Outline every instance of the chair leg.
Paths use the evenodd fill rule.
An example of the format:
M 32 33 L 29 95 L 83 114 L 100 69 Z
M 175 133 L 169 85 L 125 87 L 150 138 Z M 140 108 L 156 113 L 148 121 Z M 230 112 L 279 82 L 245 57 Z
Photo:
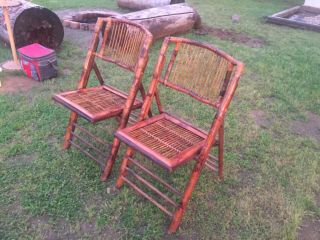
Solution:
M 122 187 L 124 183 L 123 176 L 127 175 L 126 174 L 126 169 L 128 165 L 128 160 L 131 156 L 132 158 L 133 153 L 133 149 L 129 147 L 126 152 L 125 156 L 122 162 L 120 169 L 120 173 L 116 183 L 116 186 L 118 189 Z
M 218 155 L 218 172 L 219 178 L 222 182 L 224 178 L 223 172 L 223 168 L 224 160 L 223 162 L 224 156 L 224 124 L 222 124 L 219 130 L 219 138 Z
M 177 230 L 182 220 L 182 218 L 186 210 L 187 205 L 192 195 L 192 193 L 199 178 L 204 165 L 204 161 L 200 162 L 197 162 L 192 172 L 192 174 L 189 181 L 187 185 L 183 196 L 179 207 L 176 210 L 168 230 L 168 233 L 175 233 Z
M 101 181 L 106 181 L 110 175 L 111 172 L 119 150 L 121 142 L 116 138 L 115 137 L 112 146 L 111 153 L 107 160 L 106 161 L 105 167 L 103 173 L 100 178 Z
M 76 123 L 78 117 L 77 113 L 73 112 L 72 111 L 69 118 L 69 122 L 67 126 L 66 131 L 64 138 L 63 150 L 64 148 L 65 150 L 69 149 L 71 145 L 70 141 L 72 140 L 72 134 L 75 128 L 74 123 Z

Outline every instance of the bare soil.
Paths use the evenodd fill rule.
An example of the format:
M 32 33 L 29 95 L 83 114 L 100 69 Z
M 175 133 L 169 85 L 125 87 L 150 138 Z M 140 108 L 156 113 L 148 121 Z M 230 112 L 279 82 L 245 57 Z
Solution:
M 264 39 L 252 37 L 245 33 L 241 33 L 230 30 L 212 27 L 204 25 L 199 29 L 195 30 L 195 34 L 202 35 L 206 35 L 208 34 L 219 38 L 222 40 L 232 41 L 233 42 L 246 45 L 253 48 L 260 48 L 267 44 L 267 43 Z
M 320 238 L 320 220 L 318 219 L 307 219 L 309 220 L 304 220 L 302 225 L 298 233 L 298 239 L 301 240 L 319 240 Z
M 273 122 L 273 120 L 267 117 L 264 111 L 260 110 L 254 110 L 252 111 L 251 112 L 251 116 L 254 121 L 255 121 L 256 125 L 257 125 L 263 128 L 268 129 L 272 126 Z
M 68 76 L 72 74 L 72 71 L 69 69 L 63 69 L 63 75 Z
M 59 239 L 68 239 L 73 240 L 86 238 L 91 239 L 121 239 L 121 233 L 115 230 L 108 226 L 106 226 L 100 229 L 97 225 L 96 221 L 89 222 L 85 221 L 79 222 L 72 222 L 64 218 L 55 219 L 51 219 L 49 216 L 43 215 L 44 216 L 32 217 L 28 220 L 29 226 L 29 231 L 33 232 L 37 232 L 44 239 L 52 240 Z
M 320 238 L 320 220 L 319 216 L 318 218 L 310 217 L 312 218 L 305 218 L 302 223 L 298 232 L 298 240 L 319 240 Z M 320 192 L 318 192 L 315 197 L 316 205 L 319 209 L 320 207 Z M 320 185 L 320 180 L 318 182 Z
M 25 92 L 30 90 L 34 87 L 39 85 L 40 83 L 32 79 L 28 78 L 24 76 L 6 76 L 0 80 L 2 85 L 0 88 L 0 93 L 10 93 Z
M 65 28 L 65 34 L 64 38 L 65 40 L 76 44 L 80 46 L 84 49 L 86 50 L 89 48 L 92 38 L 92 32 L 90 31 L 84 31 L 75 29 Z
M 313 138 L 320 142 L 320 116 L 317 115 L 311 112 L 307 112 L 306 115 L 306 120 L 296 120 L 291 122 L 290 125 L 292 131 L 297 134 L 304 137 L 308 137 Z
M 7 160 L 10 164 L 15 166 L 24 165 L 28 165 L 32 163 L 35 159 L 36 157 L 33 155 L 18 155 L 11 157 L 7 159 Z

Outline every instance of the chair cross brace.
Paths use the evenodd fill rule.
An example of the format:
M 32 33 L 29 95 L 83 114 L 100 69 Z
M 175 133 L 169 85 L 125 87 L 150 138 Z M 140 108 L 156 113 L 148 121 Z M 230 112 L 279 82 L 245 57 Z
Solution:
M 169 197 L 169 196 L 158 189 L 151 183 L 147 180 L 141 176 L 135 171 L 132 168 L 126 167 L 127 175 L 123 177 L 124 182 L 125 182 L 129 185 L 136 191 L 150 201 L 156 206 L 170 217 L 174 216 L 172 212 L 153 197 L 147 193 L 131 180 L 130 181 L 129 176 L 134 178 L 149 189 L 158 196 L 160 196 L 165 202 L 169 204 L 175 208 L 176 208 L 180 205 L 176 201 Z M 182 196 L 182 193 L 158 176 L 150 171 L 150 170 L 143 165 L 137 161 L 130 157 L 128 159 L 128 163 L 138 168 L 142 172 L 148 175 L 158 182 L 172 193 L 178 196 Z
M 73 123 L 74 128 L 72 132 L 71 133 L 72 137 L 69 141 L 69 143 L 87 156 L 93 160 L 99 165 L 102 170 L 104 166 L 104 160 L 108 157 L 109 153 L 107 152 L 103 152 L 102 150 L 95 146 L 91 143 L 89 142 L 96 142 L 100 144 L 105 147 L 108 146 L 110 147 L 112 145 L 98 137 L 93 134 L 82 126 L 76 123 Z M 75 129 L 76 129 L 91 140 L 95 140 L 94 141 L 90 141 L 85 139 L 78 134 L 75 133 Z M 94 154 L 98 156 L 95 156 L 91 153 L 96 153 Z M 77 140 L 80 142 L 76 143 L 76 141 Z

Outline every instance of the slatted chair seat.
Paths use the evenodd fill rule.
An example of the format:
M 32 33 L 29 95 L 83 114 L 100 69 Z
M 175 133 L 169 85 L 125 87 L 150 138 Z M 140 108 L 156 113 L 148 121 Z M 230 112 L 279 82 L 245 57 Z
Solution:
M 135 148 L 160 165 L 170 171 L 192 159 L 197 155 L 204 144 L 206 136 L 206 134 L 184 121 L 168 114 L 165 113 L 141 122 L 140 123 L 119 131 L 114 135 L 122 141 L 130 146 Z
M 122 113 L 125 103 L 127 99 L 127 94 L 120 91 L 114 88 L 107 86 L 99 86 L 95 87 L 77 90 L 65 92 L 58 94 L 54 95 L 54 100 L 55 100 L 71 110 L 75 112 L 87 120 L 91 122 L 97 122 L 105 119 L 110 117 L 117 116 Z M 142 107 L 142 101 L 138 99 L 135 99 L 132 109 L 136 109 Z

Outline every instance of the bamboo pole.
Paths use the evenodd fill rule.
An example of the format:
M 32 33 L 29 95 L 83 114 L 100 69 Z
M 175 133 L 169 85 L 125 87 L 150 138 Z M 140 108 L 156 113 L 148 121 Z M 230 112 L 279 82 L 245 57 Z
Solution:
M 6 24 L 9 37 L 10 44 L 13 58 L 14 62 L 18 65 L 19 64 L 17 55 L 16 50 L 14 38 L 12 28 L 10 23 L 8 7 L 6 6 L 3 7 L 3 12 L 5 20 L 5 24 Z
M 2 65 L 3 68 L 9 70 L 17 70 L 21 69 L 18 59 L 16 49 L 13 32 L 12 29 L 10 21 L 9 12 L 9 7 L 17 6 L 20 5 L 20 2 L 15 0 L 0 0 L 0 6 L 2 7 L 3 11 L 2 10 L 4 17 L 6 26 L 8 34 L 9 40 L 13 58 L 14 61 L 8 61 L 3 64 Z

